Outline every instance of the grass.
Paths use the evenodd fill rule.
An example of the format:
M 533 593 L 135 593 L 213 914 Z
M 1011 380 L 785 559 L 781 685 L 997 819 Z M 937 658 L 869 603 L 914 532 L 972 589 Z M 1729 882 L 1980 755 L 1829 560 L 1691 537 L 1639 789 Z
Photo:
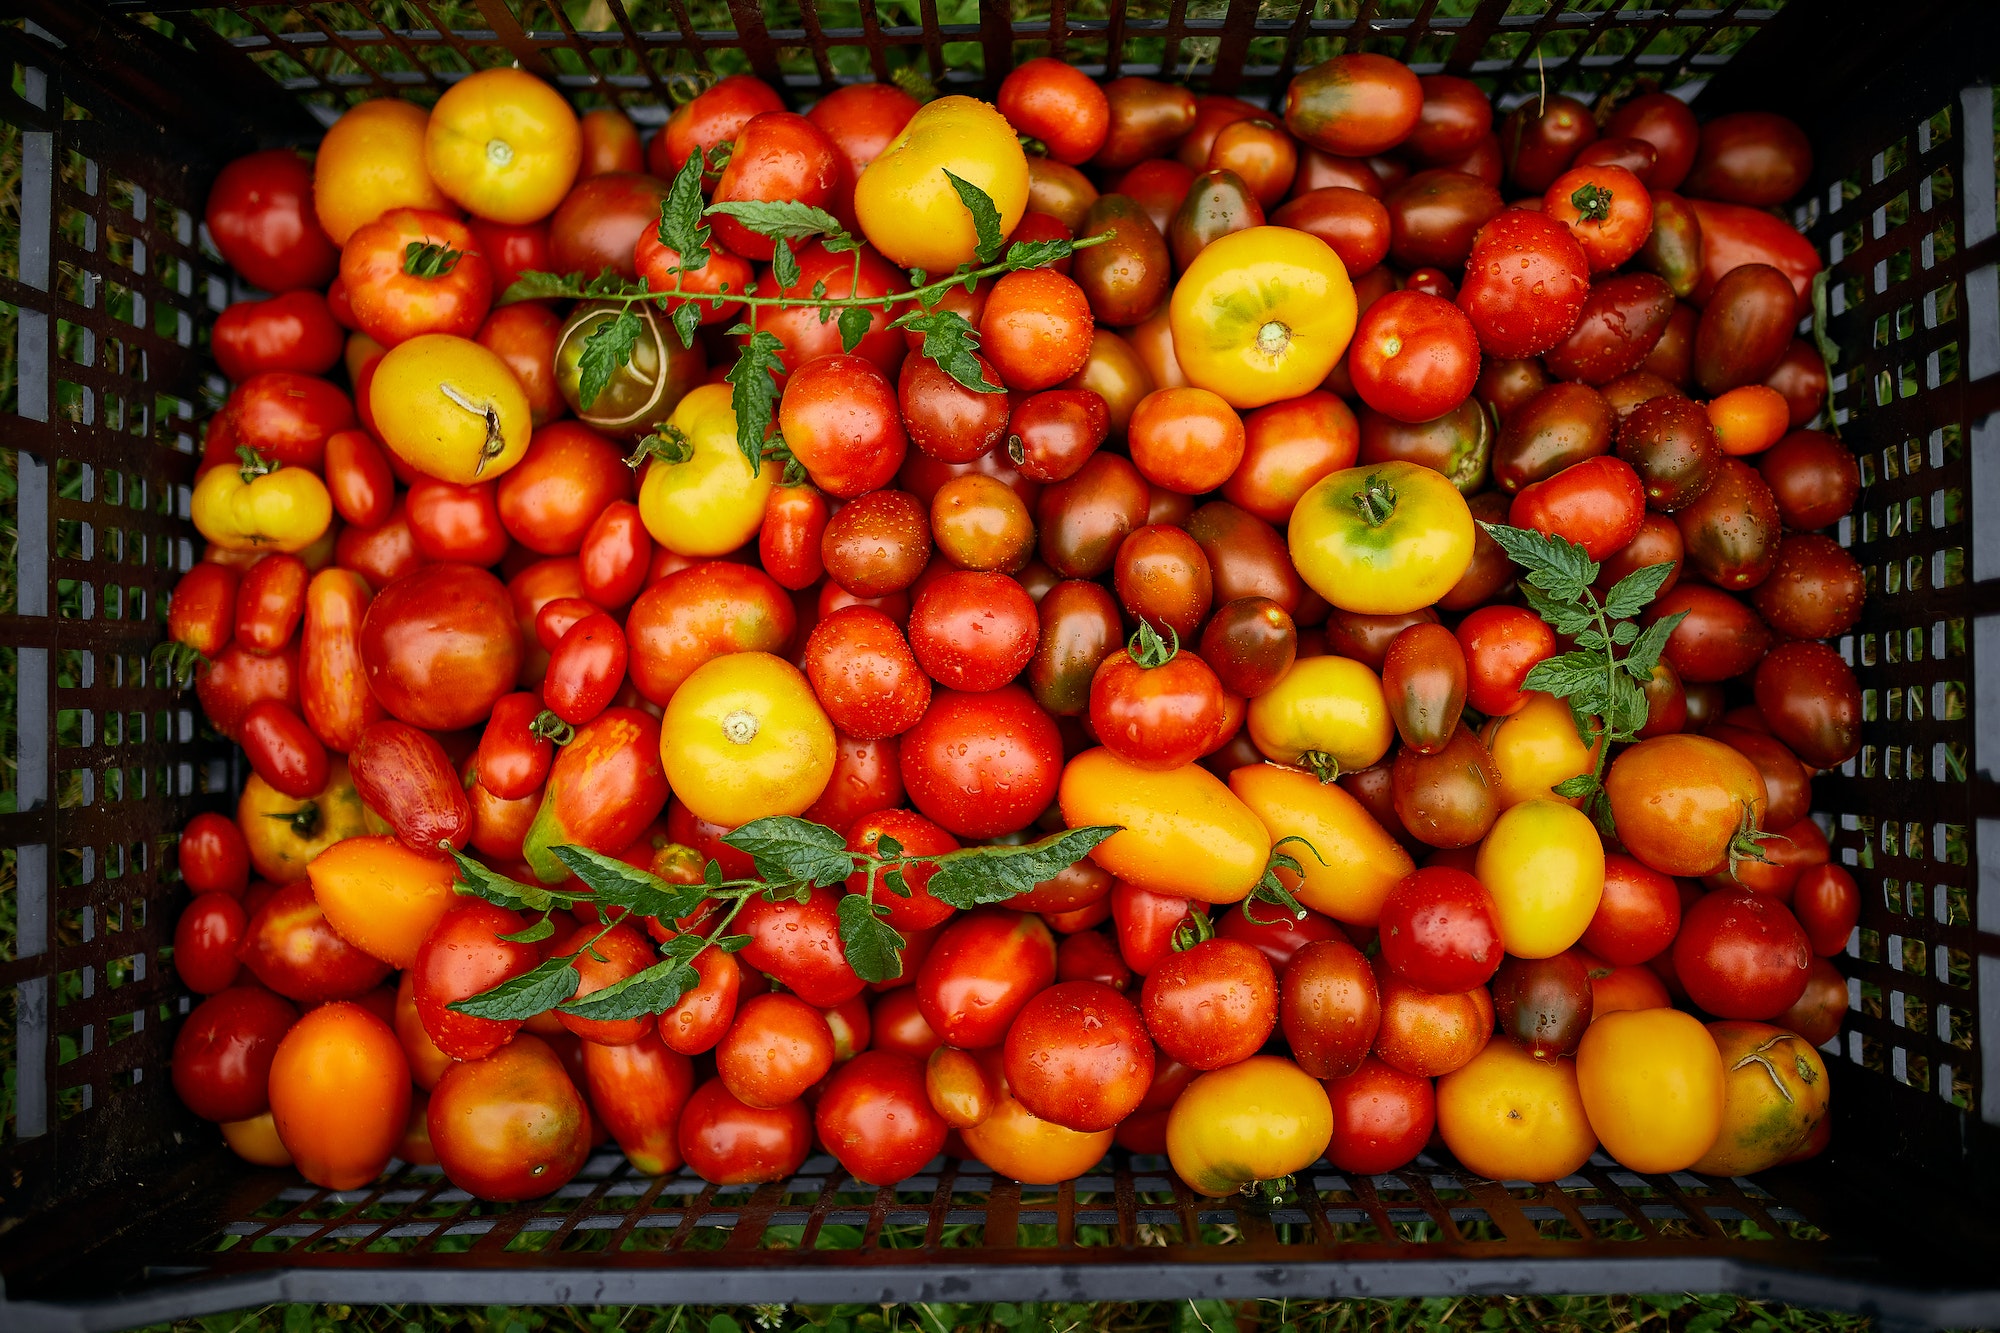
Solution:
M 1543 1298 L 1494 1296 L 1408 1300 L 1181 1302 L 1019 1305 L 1012 1304 L 791 1307 L 776 1305 L 721 1309 L 693 1306 L 556 1308 L 395 1306 L 367 1307 L 286 1305 L 155 1326 L 147 1333 L 811 1333 L 1179 1333 L 1428 1333 L 1517 1330 L 1551 1333 L 1847 1333 L 1872 1327 L 1865 1317 L 1799 1309 L 1727 1296 L 1645 1295 Z

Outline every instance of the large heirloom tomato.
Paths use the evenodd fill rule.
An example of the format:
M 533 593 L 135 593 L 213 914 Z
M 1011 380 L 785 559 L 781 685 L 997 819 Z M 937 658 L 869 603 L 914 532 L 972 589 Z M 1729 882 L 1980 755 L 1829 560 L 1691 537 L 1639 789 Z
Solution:
M 1296 397 L 1318 388 L 1346 349 L 1355 327 L 1357 303 L 1340 257 L 1319 237 L 1283 227 L 1255 227 L 1222 237 L 1204 248 L 1174 286 L 1170 308 L 1173 350 L 1190 384 L 1216 392 L 1232 406 L 1244 410 Z
M 1443 474 L 1415 463 L 1392 461 L 1334 472 L 1313 485 L 1298 502 L 1286 533 L 1292 560 L 1307 584 L 1335 607 L 1364 614 L 1394 615 L 1429 607 L 1458 583 L 1473 559 L 1475 528 L 1466 500 Z
M 819 798 L 834 770 L 835 732 L 802 673 L 787 662 L 765 653 L 734 653 L 709 660 L 687 677 L 668 703 L 660 742 L 665 773 L 676 796 L 697 816 L 731 828 L 769 815 L 800 815 Z

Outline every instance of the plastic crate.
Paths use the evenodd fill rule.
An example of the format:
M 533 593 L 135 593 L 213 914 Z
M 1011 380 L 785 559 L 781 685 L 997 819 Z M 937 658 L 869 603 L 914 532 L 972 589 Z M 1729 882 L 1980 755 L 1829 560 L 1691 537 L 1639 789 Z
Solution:
M 17 170 L 18 243 L 0 256 L 0 312 L 16 329 L 0 391 L 0 502 L 11 489 L 17 538 L 0 569 L 0 664 L 17 687 L 0 766 L 0 1032 L 9 1078 L 0 1137 L 0 1329 L 99 1329 L 276 1300 L 507 1303 L 1161 1299 L 1705 1290 L 1872 1311 L 1896 1326 L 2000 1324 L 1999 1136 L 2000 928 L 2000 368 L 1992 72 L 2000 57 L 1987 0 L 1793 0 L 1785 7 L 1658 10 L 1616 0 L 1342 0 L 1327 5 L 1097 1 L 1024 22 L 989 0 L 974 25 L 940 25 L 933 0 L 820 14 L 812 2 L 607 0 L 608 29 L 584 32 L 551 0 L 192 6 L 104 0 L 15 0 L 0 40 L 10 71 L 0 175 Z M 174 580 L 196 555 L 187 511 L 198 423 L 223 392 L 204 342 L 229 278 L 199 236 L 205 185 L 223 161 L 254 146 L 308 142 L 349 101 L 378 94 L 429 97 L 466 69 L 517 60 L 590 105 L 612 100 L 657 125 L 676 69 L 747 66 L 804 103 L 829 84 L 912 65 L 948 88 L 989 89 L 1012 60 L 1049 51 L 1103 74 L 1152 73 L 1259 98 L 1279 92 L 1295 68 L 1357 46 L 1488 81 L 1516 102 L 1544 87 L 1593 97 L 1643 77 L 1695 93 L 1700 111 L 1770 106 L 1802 120 L 1819 162 L 1798 219 L 1829 257 L 1836 419 L 1864 469 L 1860 507 L 1838 532 L 1869 572 L 1866 617 L 1840 644 L 1867 692 L 1862 754 L 1814 787 L 1836 850 L 1864 886 L 1863 922 L 1840 964 L 1851 978 L 1848 1025 L 1835 1044 L 1835 1146 L 1825 1158 L 1744 1181 L 1639 1177 L 1599 1157 L 1579 1175 L 1547 1187 L 1472 1180 L 1441 1157 L 1372 1180 L 1308 1171 L 1287 1205 L 1196 1198 L 1155 1160 L 1113 1155 L 1096 1174 L 1053 1188 L 1022 1187 L 955 1161 L 891 1190 L 860 1186 L 818 1156 L 791 1182 L 736 1190 L 637 1175 L 609 1152 L 552 1199 L 510 1206 L 475 1203 L 431 1171 L 399 1168 L 370 1189 L 334 1195 L 236 1161 L 172 1096 L 165 1061 L 188 1003 L 166 954 L 183 894 L 171 865 L 174 833 L 199 808 L 226 808 L 239 764 L 148 661 Z

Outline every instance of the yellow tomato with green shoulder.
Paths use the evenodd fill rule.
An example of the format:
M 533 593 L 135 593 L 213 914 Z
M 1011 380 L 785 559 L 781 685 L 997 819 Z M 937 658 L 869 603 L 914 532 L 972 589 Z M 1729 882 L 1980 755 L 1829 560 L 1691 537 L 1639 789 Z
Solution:
M 307 878 L 307 867 L 319 854 L 340 841 L 370 832 L 368 813 L 354 786 L 344 757 L 333 755 L 327 785 L 311 798 L 300 800 L 286 796 L 253 774 L 246 779 L 237 810 L 237 822 L 244 836 L 252 865 L 259 876 L 281 886 Z
M 1714 1038 L 1696 1017 L 1678 1010 L 1662 1008 L 1613 1012 L 1595 1019 L 1586 1030 L 1575 1057 L 1578 1085 L 1592 1130 L 1606 1151 L 1625 1168 L 1647 1174 L 1665 1174 L 1690 1168 L 1710 1151 L 1722 1129 L 1726 1097 L 1723 1061 Z
M 1514 713 L 1489 719 L 1480 734 L 1502 778 L 1496 793 L 1498 807 L 1503 810 L 1532 797 L 1562 799 L 1579 808 L 1583 799 L 1555 797 L 1553 785 L 1593 771 L 1602 740 L 1586 748 L 1567 703 L 1541 691 L 1528 691 L 1525 705 Z
M 1433 605 L 1460 581 L 1473 556 L 1475 527 L 1465 499 L 1445 475 L 1421 464 L 1390 461 L 1337 471 L 1320 479 L 1299 499 L 1286 530 L 1290 554 L 1302 579 L 1334 607 L 1361 614 L 1403 614 Z
M 1497 926 L 1506 952 L 1522 959 L 1550 958 L 1574 945 L 1593 919 L 1602 896 L 1605 877 L 1605 854 L 1600 836 L 1588 817 L 1561 799 L 1534 796 L 1501 812 L 1478 849 L 1475 874 L 1493 896 Z
M 694 387 L 675 407 L 640 485 L 639 506 L 642 522 L 653 539 L 672 552 L 689 557 L 715 557 L 734 551 L 756 536 L 781 468 L 769 462 L 754 472 L 737 445 L 737 421 L 728 385 L 716 384 Z
M 787 661 L 767 653 L 743 651 L 714 658 L 697 668 L 676 690 L 665 711 L 660 741 L 662 764 L 673 792 L 696 817 L 732 828 L 765 816 L 801 814 L 819 798 L 832 774 L 835 755 L 835 732 L 805 676 Z
M 495 479 L 516 465 L 527 451 L 533 427 L 530 403 L 514 372 L 498 354 L 469 339 L 447 334 L 424 334 L 399 343 L 382 356 L 368 390 L 371 413 L 382 442 L 415 469 L 462 486 Z
M 1166 770 L 1140 769 L 1100 746 L 1079 754 L 1064 767 L 1057 798 L 1064 821 L 1070 827 L 1116 825 L 1122 829 L 1092 850 L 1091 858 L 1112 875 L 1151 892 L 1219 904 L 1241 901 L 1258 884 L 1271 852 L 1271 839 L 1257 816 L 1213 774 L 1194 764 Z
M 1308 1167 L 1320 1157 L 1331 1141 L 1333 1124 L 1330 1100 L 1322 1084 L 1289 1060 L 1278 1056 L 1259 1055 L 1197 1077 L 1181 1094 L 1169 1111 L 1166 1132 L 1167 1153 L 1176 1173 L 1197 1193 L 1216 1198 L 1228 1196 L 1255 1182 L 1279 1179 Z
M 970 97 L 952 94 L 926 103 L 862 172 L 854 188 L 854 212 L 867 241 L 892 262 L 904 268 L 919 268 L 936 278 L 976 259 L 977 237 L 973 216 L 950 177 L 955 176 L 982 190 L 994 204 L 1002 235 L 1012 232 L 1026 211 L 1030 181 L 1028 163 L 1015 130 L 994 106 Z
M 1809 1041 L 1788 1030 L 1764 1022 L 1719 1021 L 1707 1025 L 1723 1063 L 1725 1095 L 1722 1124 L 1715 1142 L 1692 1168 L 1700 1173 L 1729 1177 L 1752 1174 L 1782 1162 L 1803 1146 L 1827 1113 L 1829 1094 L 1828 1073 L 1820 1053 Z
M 1301 769 L 1272 764 L 1253 764 L 1238 767 L 1229 775 L 1229 787 L 1257 816 L 1275 845 L 1288 838 L 1302 838 L 1309 847 L 1290 842 L 1278 849 L 1300 861 L 1303 875 L 1281 868 L 1276 874 L 1303 905 L 1352 925 L 1375 926 L 1384 900 L 1396 883 L 1415 869 L 1411 856 L 1348 791 Z
M 1363 663 L 1335 655 L 1297 659 L 1274 687 L 1249 701 L 1246 724 L 1257 750 L 1276 763 L 1308 767 L 1330 780 L 1340 773 L 1368 767 L 1384 756 L 1396 734 L 1379 676 Z
M 1513 1040 L 1490 1041 L 1470 1062 L 1438 1078 L 1436 1089 L 1437 1130 L 1452 1153 L 1470 1172 L 1496 1180 L 1555 1181 L 1574 1173 L 1586 1163 L 1598 1143 L 1585 1110 L 1574 1062 L 1565 1058 L 1538 1060 Z
M 1356 327 L 1356 300 L 1344 264 L 1334 250 L 1318 237 L 1286 227 L 1262 226 L 1227 234 L 1204 247 L 1173 288 L 1168 311 L 1173 351 L 1189 384 L 1217 393 L 1236 409 L 1248 409 L 1298 397 L 1319 387 L 1346 349 Z
M 457 203 L 478 217 L 510 225 L 524 225 L 548 216 L 560 204 L 575 180 L 582 158 L 582 127 L 566 99 L 547 83 L 521 69 L 502 67 L 476 71 L 451 86 L 433 106 L 425 134 L 425 161 L 432 180 Z

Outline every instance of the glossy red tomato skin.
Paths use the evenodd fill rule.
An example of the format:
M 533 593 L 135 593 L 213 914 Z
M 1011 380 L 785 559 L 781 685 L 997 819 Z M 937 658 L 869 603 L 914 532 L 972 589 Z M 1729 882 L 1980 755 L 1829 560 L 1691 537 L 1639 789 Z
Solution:
M 224 410 L 237 435 L 236 444 L 248 446 L 272 462 L 318 469 L 323 465 L 326 440 L 336 432 L 355 426 L 356 416 L 348 394 L 320 377 L 283 371 L 267 371 L 253 375 L 233 388 Z M 234 463 L 233 456 L 220 461 Z
M 234 821 L 213 812 L 205 811 L 194 816 L 183 829 L 177 847 L 176 864 L 190 891 L 198 895 L 211 892 L 221 892 L 240 897 L 248 884 L 250 870 L 247 843 Z
M 484 720 L 495 700 L 515 687 L 524 644 L 506 588 L 490 573 L 467 565 L 420 566 L 384 589 L 370 603 L 361 628 L 360 645 L 370 687 L 391 715 L 412 725 L 440 731 L 458 730 Z
M 1729 593 L 1706 585 L 1683 581 L 1648 607 L 1643 616 L 1646 624 L 1683 611 L 1689 612 L 1671 634 L 1663 658 L 1688 684 L 1707 684 L 1728 679 L 1756 668 L 1772 642 L 1771 631 L 1752 608 Z
M 170 1071 L 175 1091 L 194 1114 L 209 1120 L 225 1123 L 257 1116 L 269 1108 L 269 1070 L 279 1042 L 299 1015 L 296 1006 L 261 986 L 247 985 L 223 990 L 199 1003 L 181 1025 L 174 1042 Z
M 1155 893 L 1121 881 L 1114 881 L 1109 898 L 1114 931 L 1121 958 L 1139 976 L 1147 975 L 1171 954 L 1174 935 L 1179 925 L 1196 907 L 1187 899 Z M 1206 905 L 1199 908 L 1206 917 Z
M 1559 533 L 1584 548 L 1593 560 L 1601 560 L 1629 544 L 1636 535 L 1645 513 L 1645 491 L 1636 471 L 1622 459 L 1602 455 L 1575 464 L 1556 475 L 1521 489 L 1509 509 L 1509 523 L 1549 534 Z
M 405 511 L 418 556 L 429 563 L 455 562 L 484 567 L 496 564 L 508 549 L 509 535 L 502 524 L 492 483 L 460 484 L 420 475 L 405 495 Z
M 1672 951 L 1673 972 L 1693 1003 L 1716 1017 L 1767 1020 L 1789 1009 L 1804 990 L 1813 954 L 1807 936 L 1789 910 L 1772 896 L 1739 890 L 1705 894 L 1686 911 Z
M 1693 163 L 1698 147 L 1700 130 L 1693 112 L 1685 101 L 1664 93 L 1645 93 L 1620 104 L 1605 127 L 1605 133 L 1615 137 L 1635 137 L 1652 144 L 1658 157 L 1649 186 L 1655 190 L 1673 190 L 1679 187 Z
M 520 800 L 539 791 L 553 759 L 553 742 L 530 732 L 529 727 L 542 710 L 542 701 L 533 693 L 517 692 L 497 700 L 490 720 L 481 734 L 477 754 L 478 780 L 491 794 L 503 800 Z
M 1596 913 L 1579 942 L 1583 948 L 1609 964 L 1624 965 L 1647 962 L 1670 947 L 1681 926 L 1681 897 L 1673 879 L 1622 853 L 1606 853 L 1605 887 Z
M 575 555 L 594 521 L 614 502 L 632 500 L 633 474 L 612 442 L 578 422 L 563 421 L 535 430 L 528 451 L 497 483 L 498 512 L 509 536 L 542 555 Z
M 470 216 L 465 222 L 492 268 L 496 302 L 525 271 L 550 272 L 550 226 L 546 220 L 528 224 L 504 224 Z
M 255 772 L 280 793 L 299 801 L 313 798 L 327 787 L 330 765 L 326 748 L 297 711 L 277 700 L 263 700 L 253 705 L 245 714 L 237 736 Z
M 1862 696 L 1855 673 L 1836 649 L 1814 641 L 1796 641 L 1777 645 L 1757 664 L 1754 689 L 1758 708 L 1771 732 L 1791 749 L 1800 761 L 1816 769 L 1837 768 L 1859 754 Z
M 450 1066 L 431 1094 L 427 1114 L 431 1140 L 445 1174 L 453 1184 L 481 1198 L 502 1202 L 541 1197 L 568 1183 L 590 1155 L 591 1116 L 565 1064 L 550 1045 L 535 1036 L 523 1035 L 487 1057 Z
M 1012 681 L 1026 668 L 1039 638 L 1038 608 L 1019 582 L 1006 574 L 953 569 L 925 582 L 916 595 L 909 624 L 910 647 L 923 670 L 943 689 L 979 693 L 996 690 Z
M 1561 223 L 1535 212 L 1509 209 L 1486 224 L 1476 236 L 1457 301 L 1477 330 L 1482 353 L 1503 357 L 1534 357 L 1559 345 L 1576 324 L 1588 294 L 1589 263 L 1581 246 Z
M 1396 884 L 1384 901 L 1378 929 L 1382 956 L 1399 977 L 1434 994 L 1457 994 L 1488 983 L 1502 962 L 1503 952 L 1492 897 L 1481 881 L 1465 871 L 1442 866 L 1418 868 Z
M 707 561 L 676 570 L 644 588 L 625 617 L 630 678 L 643 699 L 663 707 L 687 677 L 711 658 L 742 651 L 781 652 L 791 640 L 797 627 L 797 612 L 789 595 L 760 569 L 730 561 Z
M 579 180 L 549 220 L 548 263 L 552 271 L 596 274 L 607 267 L 627 279 L 636 280 L 635 253 L 641 233 L 657 225 L 660 207 L 668 188 L 664 180 L 637 173 L 610 172 Z
M 1003 1060 L 1011 1094 L 1040 1118 L 1084 1133 L 1114 1128 L 1141 1103 L 1150 1087 L 1155 1069 L 1154 1047 L 1139 1010 L 1132 1001 L 1104 983 L 1089 980 L 1060 982 L 1032 997 L 1016 1016 L 1006 1035 Z
M 713 192 L 713 202 L 794 201 L 817 207 L 830 203 L 839 177 L 840 154 L 826 134 L 805 117 L 788 111 L 768 111 L 748 119 L 734 137 L 734 149 Z M 712 218 L 716 238 L 732 252 L 760 262 L 770 262 L 774 252 L 774 239 L 753 231 L 732 216 L 719 213 Z
M 471 812 L 458 771 L 433 735 L 391 718 L 373 723 L 362 731 L 349 758 L 350 771 L 361 800 L 387 822 L 400 840 L 413 851 L 434 852 L 441 840 L 461 849 L 470 835 Z
M 628 657 L 626 638 L 616 619 L 600 611 L 572 625 L 552 653 L 543 685 L 543 702 L 561 720 L 575 727 L 586 724 L 609 706 L 625 682 Z
M 1352 1075 L 1324 1081 L 1333 1113 L 1333 1134 L 1326 1153 L 1328 1160 L 1341 1170 L 1368 1175 L 1392 1172 L 1409 1163 L 1429 1141 L 1436 1123 L 1433 1080 L 1396 1069 L 1371 1054 Z
M 1843 868 L 1831 863 L 1805 868 L 1794 885 L 1791 906 L 1794 914 L 1805 931 L 1813 953 L 1820 957 L 1831 957 L 1844 952 L 1859 916 L 1859 891 L 1853 876 Z
M 174 934 L 174 961 L 176 972 L 188 989 L 202 996 L 223 991 L 236 981 L 241 967 L 234 953 L 245 932 L 248 918 L 239 899 L 225 892 L 198 895 L 180 914 Z
M 1226 912 L 1216 927 L 1216 935 L 1249 944 L 1263 954 L 1281 978 L 1287 964 L 1307 945 L 1324 939 L 1347 940 L 1347 935 L 1337 922 L 1319 913 L 1308 910 L 1303 917 L 1296 917 L 1269 904 L 1258 904 L 1246 911 L 1246 905 L 1240 904 Z
M 600 606 L 612 609 L 627 607 L 644 587 L 654 548 L 635 504 L 625 500 L 612 501 L 593 519 L 584 534 L 577 554 L 579 577 L 585 597 Z
M 820 797 L 801 817 L 831 828 L 844 835 L 863 816 L 901 806 L 904 796 L 899 763 L 899 745 L 894 738 L 862 739 L 836 731 L 834 771 Z
M 963 838 L 991 838 L 1023 829 L 1046 809 L 1056 794 L 1063 756 L 1061 739 L 1053 719 L 1021 687 L 1012 685 L 976 696 L 943 689 L 935 692 L 921 720 L 900 738 L 900 765 L 905 788 L 916 807 L 940 826 Z
M 1466 660 L 1468 679 L 1466 701 L 1470 707 L 1490 717 L 1509 715 L 1522 709 L 1528 701 L 1521 685 L 1534 666 L 1558 651 L 1553 630 L 1538 616 L 1520 607 L 1490 606 L 1475 610 L 1460 622 L 1456 635 Z
M 259 982 L 286 998 L 308 1004 L 354 997 L 374 988 L 387 973 L 387 966 L 346 942 L 328 923 L 307 882 L 301 881 L 281 886 L 260 904 L 249 910 L 249 919 L 237 952 L 238 959 Z
M 827 252 L 817 240 L 799 250 L 800 283 L 796 288 L 780 288 L 768 269 L 759 270 L 759 292 L 805 294 L 824 281 L 828 298 L 879 296 L 905 288 L 906 276 L 865 244 L 859 252 L 859 278 L 855 276 L 855 254 Z M 817 357 L 843 352 L 837 320 L 821 323 L 814 305 L 766 310 L 759 326 L 779 337 L 784 347 L 779 354 L 787 375 Z M 904 360 L 905 346 L 903 330 L 888 327 L 893 316 L 877 307 L 871 311 L 870 327 L 851 353 L 873 363 L 883 374 L 893 378 Z
M 219 367 L 230 381 L 241 381 L 263 371 L 288 371 L 322 376 L 340 360 L 345 338 L 318 291 L 302 290 L 281 293 L 263 301 L 237 301 L 217 316 L 211 335 L 211 346 Z
M 899 410 L 896 390 L 876 364 L 860 356 L 836 353 L 807 360 L 793 371 L 780 404 L 780 426 L 786 442 L 815 485 L 828 494 L 845 500 L 885 486 L 903 463 L 910 442 Z
M 542 961 L 540 947 L 499 939 L 499 935 L 523 932 L 530 923 L 523 916 L 480 900 L 467 899 L 450 908 L 422 944 L 411 969 L 418 1016 L 433 1043 L 456 1060 L 478 1059 L 501 1047 L 521 1026 L 521 1021 L 488 1019 L 451 1010 L 450 1004 L 481 993 L 532 969 Z
M 699 1055 L 714 1048 L 726 1033 L 736 1011 L 743 986 L 742 969 L 733 955 L 716 948 L 705 948 L 691 962 L 700 979 L 674 1006 L 658 1016 L 658 1038 L 669 1050 L 685 1056 Z M 649 924 L 649 931 L 664 944 L 674 933 Z
M 486 318 L 494 293 L 491 267 L 466 228 L 450 215 L 425 209 L 393 208 L 356 230 L 342 247 L 341 276 L 355 318 L 363 332 L 389 347 L 427 332 L 473 338 Z M 407 268 L 408 245 L 437 244 L 462 253 L 448 270 L 429 276 L 417 276 Z
M 312 168 L 292 149 L 272 149 L 239 157 L 223 168 L 209 192 L 204 219 L 222 257 L 254 287 L 273 292 L 325 287 L 335 274 L 340 253 L 319 225 L 312 201 Z
M 1214 747 L 1223 716 L 1223 689 L 1214 672 L 1193 652 L 1180 652 L 1162 666 L 1141 667 L 1126 649 L 1107 655 L 1092 678 L 1089 720 L 1098 739 L 1114 753 L 1141 767 L 1165 770 L 1191 763 Z
M 650 1036 L 621 1047 L 582 1042 L 586 1083 L 592 1114 L 602 1123 L 639 1172 L 662 1176 L 676 1170 L 682 1163 L 676 1132 L 680 1115 L 694 1087 L 693 1065 L 687 1056 L 663 1046 L 657 1037 Z
M 801 1101 L 770 1109 L 750 1108 L 731 1095 L 719 1079 L 712 1079 L 696 1089 L 683 1109 L 678 1133 L 680 1150 L 689 1167 L 705 1179 L 718 1184 L 745 1184 L 784 1179 L 794 1173 L 804 1161 L 811 1147 L 813 1117 Z
M 808 638 L 804 652 L 804 668 L 820 701 L 838 730 L 863 740 L 902 735 L 920 721 L 933 698 L 932 680 L 923 672 L 904 633 L 888 615 L 868 605 L 844 606 L 821 619 Z
M 879 840 L 886 835 L 899 844 L 905 854 L 931 856 L 958 850 L 961 845 L 953 836 L 915 811 L 884 810 L 860 817 L 846 832 L 849 850 L 875 853 Z M 936 868 L 928 864 L 906 868 L 901 872 L 911 896 L 901 897 L 878 879 L 873 900 L 888 909 L 887 923 L 904 934 L 941 925 L 952 917 L 956 909 L 932 897 L 926 888 Z M 846 882 L 848 893 L 866 893 L 867 874 L 857 870 Z
M 1211 1071 L 1255 1055 L 1276 1025 L 1278 1009 L 1277 983 L 1271 965 L 1259 950 L 1238 940 L 1215 937 L 1168 956 L 1148 973 L 1140 996 L 1147 1027 L 1165 1054 L 1195 1069 Z
M 1448 300 L 1420 292 L 1405 291 L 1386 294 L 1361 316 L 1347 354 L 1348 371 L 1362 400 L 1378 411 L 1406 423 L 1428 422 L 1454 408 L 1470 394 L 1479 375 L 1480 355 L 1477 335 L 1468 317 Z
M 1015 1016 L 1030 999 L 1050 985 L 1055 976 L 1056 952 L 1054 937 L 1038 916 L 995 908 L 982 908 L 962 915 L 945 928 L 917 973 L 916 988 L 925 1022 L 949 1045 L 970 1050 L 1001 1045 Z
M 916 1174 L 943 1149 L 948 1127 L 926 1096 L 923 1062 L 901 1051 L 869 1050 L 838 1066 L 820 1092 L 813 1118 L 818 1138 L 848 1172 L 866 1184 L 887 1186 Z
M 759 895 L 749 899 L 735 921 L 732 932 L 752 937 L 739 956 L 742 963 L 773 976 L 810 1005 L 822 1009 L 834 1008 L 859 994 L 866 984 L 849 969 L 839 935 L 838 906 L 842 891 L 815 886 L 806 902 L 768 902 Z

